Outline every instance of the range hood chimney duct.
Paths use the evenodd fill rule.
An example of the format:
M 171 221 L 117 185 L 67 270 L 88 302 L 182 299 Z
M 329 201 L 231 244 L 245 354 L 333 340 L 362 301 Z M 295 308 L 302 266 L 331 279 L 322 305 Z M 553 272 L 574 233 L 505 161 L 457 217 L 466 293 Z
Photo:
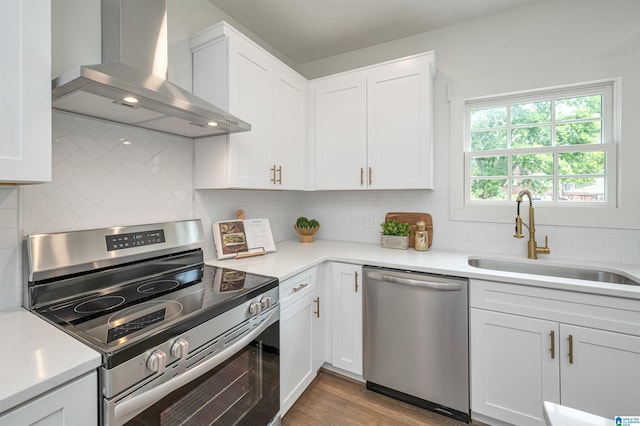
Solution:
M 249 124 L 221 109 L 199 98 L 167 80 L 168 58 L 166 0 L 102 0 L 102 64 L 82 65 L 53 80 L 52 105 L 55 109 L 191 138 L 197 138 L 250 130 Z

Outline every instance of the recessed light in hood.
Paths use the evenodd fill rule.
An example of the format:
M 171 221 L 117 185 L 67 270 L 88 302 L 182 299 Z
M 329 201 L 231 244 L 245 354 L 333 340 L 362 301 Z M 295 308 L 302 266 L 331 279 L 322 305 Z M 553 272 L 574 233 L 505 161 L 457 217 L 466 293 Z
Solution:
M 196 138 L 250 130 L 249 124 L 166 80 L 166 64 L 162 70 L 164 76 L 157 75 L 159 56 L 166 58 L 166 4 L 164 0 L 102 0 L 102 64 L 81 66 L 62 75 L 53 81 L 52 106 L 56 109 L 192 138 Z

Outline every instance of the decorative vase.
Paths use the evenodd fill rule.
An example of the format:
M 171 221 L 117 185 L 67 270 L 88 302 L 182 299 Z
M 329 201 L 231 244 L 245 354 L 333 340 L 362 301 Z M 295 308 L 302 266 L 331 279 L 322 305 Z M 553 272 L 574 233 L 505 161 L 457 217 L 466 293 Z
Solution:
M 387 235 L 381 234 L 381 248 L 407 249 L 409 246 L 409 236 Z
M 298 234 L 300 239 L 300 243 L 313 243 L 314 239 L 314 235 L 317 233 L 320 228 L 320 226 L 319 226 L 312 228 L 300 228 L 294 225 L 294 229 Z

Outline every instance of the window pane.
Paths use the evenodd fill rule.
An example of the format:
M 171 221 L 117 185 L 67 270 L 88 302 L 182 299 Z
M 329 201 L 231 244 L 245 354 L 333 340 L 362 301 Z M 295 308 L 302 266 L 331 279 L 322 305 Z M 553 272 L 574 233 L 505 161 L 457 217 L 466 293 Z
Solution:
M 560 175 L 601 175 L 605 174 L 606 155 L 604 151 L 595 151 L 593 152 L 584 152 L 562 153 L 559 154 L 559 158 L 558 171 Z
M 511 139 L 511 148 L 526 148 L 547 146 L 551 146 L 551 133 L 550 126 L 537 126 L 533 127 L 517 128 L 512 130 Z
M 551 121 L 551 101 L 542 101 L 544 102 L 527 103 L 525 104 L 515 105 L 511 107 L 511 124 L 514 125 L 525 124 L 548 123 Z
M 559 184 L 559 201 L 584 202 L 603 202 L 607 201 L 606 196 L 605 186 L 606 181 L 605 178 L 561 178 Z
M 553 154 L 549 153 L 544 154 L 514 155 L 512 161 L 512 170 L 514 176 L 523 175 L 553 175 L 554 167 L 553 158 Z
M 556 121 L 595 118 L 601 118 L 601 103 L 602 105 L 601 95 L 591 95 L 593 96 L 576 97 L 574 98 L 560 99 L 556 101 Z
M 521 190 L 527 189 L 531 192 L 534 200 L 542 200 L 549 201 L 553 200 L 553 178 L 523 178 L 519 179 L 515 179 L 512 188 L 512 196 L 514 200 Z
M 471 159 L 471 176 L 507 176 L 508 167 L 507 166 L 507 156 L 495 156 L 493 157 L 475 157 Z
M 601 121 L 591 121 L 589 122 L 576 123 L 557 125 L 556 128 L 556 145 L 598 144 L 602 143 Z
M 506 107 L 499 107 L 495 108 L 490 108 L 474 110 L 470 111 L 470 119 L 471 129 L 475 129 L 499 127 L 506 125 Z
M 470 200 L 507 200 L 507 179 L 475 179 L 471 181 L 471 189 Z
M 505 149 L 507 146 L 507 130 L 497 130 L 495 131 L 485 131 L 473 132 L 471 135 L 471 151 L 482 151 L 500 149 Z

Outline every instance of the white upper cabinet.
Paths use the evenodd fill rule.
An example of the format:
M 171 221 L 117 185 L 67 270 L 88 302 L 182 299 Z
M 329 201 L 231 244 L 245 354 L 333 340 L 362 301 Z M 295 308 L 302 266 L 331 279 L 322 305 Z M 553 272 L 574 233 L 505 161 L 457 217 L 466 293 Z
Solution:
M 216 188 L 294 189 L 305 189 L 306 101 L 307 81 L 226 23 L 222 22 L 191 37 L 190 43 L 193 59 L 193 93 L 250 123 L 252 127 L 251 131 L 200 139 L 195 142 L 195 185 L 197 189 Z
M 51 8 L 49 0 L 3 0 L 0 4 L 0 55 L 2 62 L 0 69 L 0 79 L 3 83 L 0 89 L 0 183 L 22 183 L 51 181 L 51 153 L 52 149 L 51 128 Z
M 433 51 L 311 81 L 315 97 L 315 117 L 316 189 L 324 190 L 343 189 L 429 189 L 433 187 L 432 128 L 433 102 L 432 88 L 435 75 L 435 61 Z

